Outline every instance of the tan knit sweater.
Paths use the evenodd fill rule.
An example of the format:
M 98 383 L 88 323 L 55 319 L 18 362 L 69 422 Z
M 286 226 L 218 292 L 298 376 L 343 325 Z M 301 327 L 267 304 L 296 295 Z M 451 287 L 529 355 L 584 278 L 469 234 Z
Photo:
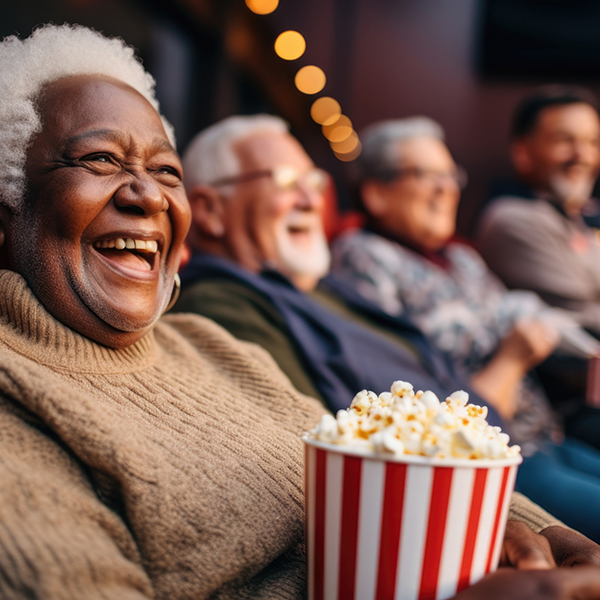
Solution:
M 189 314 L 169 317 L 139 343 L 123 351 L 105 348 L 71 331 L 51 317 L 35 299 L 20 276 L 0 270 L 0 598 L 111 600 L 155 597 L 167 600 L 213 598 L 301 598 L 304 590 L 302 444 L 298 436 L 317 422 L 323 410 L 318 402 L 296 393 L 265 352 L 236 340 L 210 321 Z
M 124 351 L 109 349 L 84 338 L 53 319 L 35 299 L 19 274 L 0 270 L 0 598 L 7 600 L 28 598 L 81 600 L 242 598 L 297 599 L 304 595 L 303 456 L 299 434 L 316 424 L 323 410 L 318 402 L 299 395 L 262 350 L 235 340 L 212 322 L 193 315 L 176 315 L 164 319 L 149 336 Z M 521 503 L 521 511 L 532 511 L 539 528 L 552 522 L 542 513 Z

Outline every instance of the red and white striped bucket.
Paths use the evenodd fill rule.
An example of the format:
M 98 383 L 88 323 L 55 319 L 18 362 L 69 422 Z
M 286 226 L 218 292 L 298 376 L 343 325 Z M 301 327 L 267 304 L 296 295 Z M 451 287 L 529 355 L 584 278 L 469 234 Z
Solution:
M 382 458 L 312 440 L 305 440 L 305 479 L 309 600 L 442 600 L 451 597 L 497 567 L 503 539 L 506 520 L 520 456 L 498 460 L 436 459 L 414 456 Z

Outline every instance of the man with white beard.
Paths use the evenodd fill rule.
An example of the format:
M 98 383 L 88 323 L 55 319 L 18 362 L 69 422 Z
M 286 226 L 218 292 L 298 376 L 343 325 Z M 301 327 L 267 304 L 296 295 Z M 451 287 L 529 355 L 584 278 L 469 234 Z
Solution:
M 600 121 L 594 99 L 586 91 L 566 88 L 548 88 L 524 100 L 516 111 L 512 128 L 511 157 L 519 183 L 510 187 L 493 200 L 482 216 L 478 232 L 478 247 L 489 265 L 509 287 L 534 290 L 549 304 L 573 311 L 580 324 L 599 335 L 600 331 L 600 250 L 593 230 L 585 224 L 582 212 L 590 203 L 590 198 L 600 167 Z
M 321 221 L 329 175 L 317 169 L 298 141 L 288 133 L 286 124 L 276 117 L 260 115 L 249 117 L 231 117 L 199 133 L 183 155 L 184 181 L 192 209 L 192 225 L 188 239 L 194 254 L 182 272 L 183 290 L 175 309 L 181 312 L 196 312 L 219 323 L 240 339 L 253 342 L 267 349 L 298 390 L 321 399 L 333 411 L 347 407 L 355 393 L 362 389 L 384 390 L 397 378 L 412 382 L 416 389 L 430 389 L 443 398 L 456 389 L 471 390 L 468 380 L 456 372 L 445 356 L 430 345 L 422 333 L 402 317 L 389 316 L 328 274 L 330 257 Z M 485 403 L 472 390 L 474 402 Z

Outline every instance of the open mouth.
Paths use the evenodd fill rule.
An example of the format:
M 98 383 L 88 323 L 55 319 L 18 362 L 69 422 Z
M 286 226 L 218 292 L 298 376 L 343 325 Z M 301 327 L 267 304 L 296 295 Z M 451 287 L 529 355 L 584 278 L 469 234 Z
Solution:
M 313 228 L 311 225 L 303 224 L 289 224 L 287 227 L 288 234 L 294 238 L 310 237 L 313 232 Z
M 155 240 L 144 240 L 138 239 L 117 237 L 118 238 L 99 240 L 93 243 L 94 249 L 111 262 L 130 270 L 148 272 L 153 270 L 155 266 L 158 253 L 158 242 Z

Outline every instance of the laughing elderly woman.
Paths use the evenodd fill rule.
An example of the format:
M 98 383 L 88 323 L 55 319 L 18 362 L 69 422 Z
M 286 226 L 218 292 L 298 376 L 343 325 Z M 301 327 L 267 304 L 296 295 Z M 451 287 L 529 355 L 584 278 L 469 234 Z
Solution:
M 0 597 L 6 598 L 217 598 L 250 597 L 300 597 L 304 584 L 301 432 L 316 423 L 322 412 L 318 403 L 296 394 L 263 351 L 238 343 L 213 323 L 197 318 L 171 317 L 168 324 L 155 324 L 168 305 L 190 216 L 171 130 L 159 116 L 151 80 L 126 46 L 83 28 L 45 27 L 24 42 L 11 37 L 0 44 L 0 198 L 0 231 L 8 269 L 0 273 Z
M 12 37 L 0 44 L 0 239 L 7 269 L 0 272 L 0 598 L 9 599 L 158 599 L 303 598 L 305 587 L 301 432 L 317 422 L 323 411 L 317 402 L 297 394 L 263 351 L 236 341 L 214 324 L 197 316 L 181 315 L 158 320 L 171 299 L 174 277 L 190 217 L 170 128 L 158 115 L 152 82 L 127 47 L 81 27 L 42 27 L 25 42 Z M 570 597 L 575 588 L 600 593 L 600 571 L 592 566 L 578 569 L 554 569 L 542 578 L 538 572 L 511 571 L 494 575 L 463 593 L 463 598 L 521 598 Z M 566 562 L 598 560 L 598 548 L 574 532 L 550 526 L 553 550 L 570 549 Z M 529 529 L 536 566 L 553 564 L 553 558 Z M 530 511 L 539 528 L 552 523 L 547 515 Z M 515 539 L 504 544 L 509 556 L 515 544 Z

